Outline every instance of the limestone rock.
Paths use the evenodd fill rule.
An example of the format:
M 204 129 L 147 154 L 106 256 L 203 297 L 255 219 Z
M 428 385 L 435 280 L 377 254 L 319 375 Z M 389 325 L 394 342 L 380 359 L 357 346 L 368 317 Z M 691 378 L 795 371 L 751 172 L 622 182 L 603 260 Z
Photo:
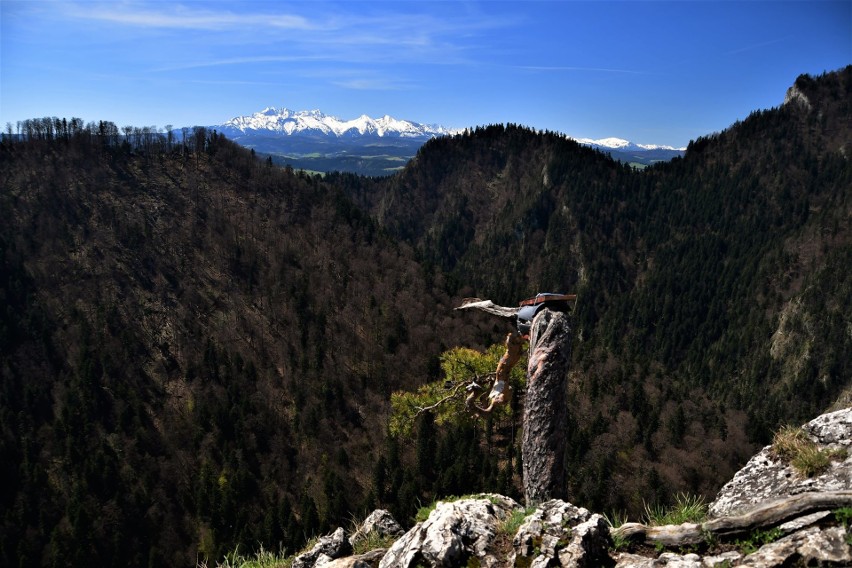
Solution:
M 489 546 L 497 535 L 500 525 L 513 511 L 521 507 L 514 500 L 498 495 L 488 495 L 481 498 L 464 499 L 452 502 L 439 502 L 426 521 L 417 524 L 392 545 L 378 565 L 382 568 L 412 568 L 418 564 L 438 568 L 464 566 L 471 557 L 476 557 L 480 566 L 498 566 L 500 561 L 489 554 Z
M 612 561 L 608 554 L 608 550 L 612 544 L 609 534 L 609 527 L 603 516 L 599 514 L 593 514 L 589 520 L 574 527 L 571 533 L 571 539 L 567 546 L 561 550 L 557 551 L 557 556 L 562 567 L 593 568 L 608 566 L 612 566 Z
M 739 552 L 731 551 L 714 556 L 701 557 L 696 554 L 679 555 L 674 553 L 663 553 L 657 558 L 649 558 L 634 554 L 622 553 L 617 555 L 615 568 L 659 568 L 663 567 L 670 568 L 726 568 L 732 566 L 739 566 L 738 562 L 742 556 Z
M 351 553 L 352 549 L 347 539 L 343 528 L 338 528 L 333 534 L 321 537 L 317 543 L 309 551 L 299 555 L 293 560 L 292 568 L 312 568 L 320 566 L 329 562 L 334 559 L 340 558 Z
M 519 564 L 519 558 L 531 559 L 530 566 L 597 567 L 613 565 L 607 551 L 611 543 L 607 524 L 600 514 L 591 515 L 587 509 L 578 507 L 560 500 L 545 501 L 531 514 L 526 518 L 519 528 L 513 540 L 514 555 L 509 564 L 514 565 Z
M 821 530 L 818 526 L 794 533 L 775 542 L 764 545 L 756 552 L 746 557 L 740 565 L 765 568 L 786 566 L 793 562 L 797 561 L 804 566 L 852 566 L 852 547 L 846 542 L 847 536 L 845 527 L 837 526 Z
M 358 542 L 367 538 L 371 533 L 375 533 L 381 537 L 396 536 L 401 536 L 405 532 L 403 529 L 388 511 L 383 509 L 376 509 L 362 522 L 360 526 L 352 535 L 349 539 L 349 543 L 354 547 Z
M 822 520 L 831 515 L 831 511 L 819 511 L 793 519 L 778 526 L 778 529 L 785 535 L 786 535 L 812 525 Z
M 833 462 L 829 470 L 812 478 L 803 478 L 790 466 L 772 456 L 769 445 L 755 455 L 720 491 L 716 499 L 709 507 L 710 517 L 716 517 L 741 513 L 760 503 L 777 498 L 808 492 L 852 490 L 852 407 L 823 415 L 802 426 L 808 434 L 821 448 L 830 449 L 847 448 L 848 457 L 843 462 Z

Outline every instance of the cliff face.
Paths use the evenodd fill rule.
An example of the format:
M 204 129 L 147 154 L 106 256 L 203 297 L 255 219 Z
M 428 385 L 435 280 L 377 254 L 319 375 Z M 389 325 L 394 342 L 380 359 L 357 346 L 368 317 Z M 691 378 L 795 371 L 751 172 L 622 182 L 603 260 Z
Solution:
M 427 520 L 416 524 L 386 549 L 380 549 L 349 557 L 341 529 L 335 539 L 343 545 L 329 556 L 329 536 L 297 559 L 299 566 L 378 566 L 382 568 L 425 566 L 437 567 L 470 566 L 506 567 L 511 566 L 648 568 L 667 565 L 688 568 L 733 566 L 776 567 L 796 565 L 852 566 L 852 407 L 817 417 L 795 431 L 805 447 L 830 457 L 822 470 L 809 476 L 802 473 L 797 458 L 781 451 L 782 438 L 762 450 L 720 491 L 715 501 L 709 505 L 707 518 L 700 522 L 655 527 L 628 522 L 614 529 L 602 515 L 555 498 L 527 510 L 510 498 L 493 494 L 480 494 L 453 501 L 439 501 Z M 393 534 L 379 527 L 381 534 Z

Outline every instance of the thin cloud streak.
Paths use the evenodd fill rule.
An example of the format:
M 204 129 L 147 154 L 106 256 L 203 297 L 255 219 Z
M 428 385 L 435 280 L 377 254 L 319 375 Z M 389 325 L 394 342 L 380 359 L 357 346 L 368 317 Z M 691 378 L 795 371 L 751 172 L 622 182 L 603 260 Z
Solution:
M 229 58 L 209 61 L 191 62 L 152 69 L 151 72 L 161 72 L 182 71 L 194 69 L 208 68 L 239 65 L 247 65 L 261 63 L 286 63 L 327 61 L 331 58 L 322 56 L 304 55 L 306 56 L 263 56 L 241 57 Z
M 569 71 L 592 72 L 599 72 L 625 74 L 645 75 L 649 74 L 645 71 L 642 71 L 625 69 L 603 68 L 575 66 L 517 66 L 513 68 L 520 69 L 538 71 Z
M 751 45 L 750 45 L 730 51 L 726 52 L 726 55 L 735 55 L 759 49 L 786 41 L 789 37 L 780 38 Z
M 353 79 L 342 81 L 332 81 L 331 84 L 340 87 L 352 90 L 397 91 L 411 90 L 412 85 L 400 82 L 377 79 Z
M 107 7 L 92 9 L 88 6 L 71 5 L 66 7 L 65 14 L 76 19 L 93 20 L 139 27 L 196 30 L 221 30 L 251 26 L 277 29 L 314 30 L 318 28 L 303 17 L 291 15 L 263 14 L 237 14 L 230 12 L 195 11 L 179 8 L 170 13 L 161 11 L 122 9 L 111 5 Z

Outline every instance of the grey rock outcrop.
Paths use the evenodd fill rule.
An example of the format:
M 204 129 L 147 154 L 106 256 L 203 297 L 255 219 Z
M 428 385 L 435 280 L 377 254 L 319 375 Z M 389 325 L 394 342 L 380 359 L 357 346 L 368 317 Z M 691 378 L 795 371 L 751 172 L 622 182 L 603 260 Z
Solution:
M 512 499 L 497 495 L 484 495 L 480 497 L 450 502 L 439 501 L 427 520 L 417 524 L 397 541 L 387 552 L 380 563 L 380 568 L 411 568 L 420 564 L 440 568 L 466 565 L 470 557 L 477 557 L 480 566 L 499 566 L 499 560 L 490 553 L 489 547 L 498 533 L 500 526 L 514 510 L 520 509 L 520 505 Z
M 350 536 L 349 541 L 353 547 L 359 542 L 367 538 L 374 533 L 381 537 L 394 537 L 401 536 L 405 531 L 388 511 L 383 509 L 377 509 L 372 512 L 361 524 L 355 532 Z
M 317 543 L 308 551 L 296 556 L 292 564 L 293 568 L 312 568 L 324 565 L 335 559 L 349 555 L 352 551 L 352 547 L 347 539 L 343 528 L 338 528 L 334 533 L 321 537 Z
M 852 490 L 852 407 L 822 415 L 801 427 L 820 449 L 847 449 L 846 460 L 832 463 L 826 472 L 810 478 L 799 475 L 794 468 L 782 460 L 773 456 L 770 446 L 765 447 L 748 462 L 719 492 L 716 499 L 709 507 L 710 517 L 716 517 L 741 513 L 757 504 L 782 497 L 808 492 L 843 491 Z
M 652 527 L 630 522 L 611 532 L 603 516 L 559 499 L 546 500 L 525 517 L 514 534 L 508 532 L 508 520 L 525 512 L 516 501 L 499 495 L 484 494 L 451 502 L 438 502 L 430 517 L 399 537 L 389 549 L 380 548 L 350 557 L 352 547 L 370 534 L 398 535 L 402 530 L 387 511 L 375 510 L 348 540 L 342 528 L 322 539 L 308 552 L 296 557 L 294 568 L 412 568 L 419 566 L 438 568 L 472 565 L 493 568 L 528 566 L 535 568 L 575 567 L 580 568 L 729 568 L 742 566 L 776 568 L 798 565 L 852 567 L 852 531 L 847 514 L 837 509 L 852 506 L 852 456 L 834 462 L 826 472 L 807 479 L 763 449 L 719 493 L 719 497 L 710 506 L 711 518 L 699 524 L 689 523 L 674 526 Z M 852 407 L 820 416 L 802 427 L 811 440 L 823 449 L 852 451 Z M 742 543 L 731 550 L 733 543 L 749 541 L 756 529 L 771 533 L 774 540 L 749 553 Z M 630 552 L 614 552 L 612 535 L 628 539 L 640 534 L 642 546 Z M 720 538 L 723 547 L 711 546 L 703 556 L 692 551 Z M 635 550 L 646 551 L 659 547 L 657 554 L 636 554 Z
M 617 562 L 615 568 L 726 568 L 738 565 L 737 561 L 743 557 L 740 553 L 732 551 L 717 555 L 702 557 L 695 553 L 691 553 L 682 555 L 668 552 L 660 554 L 658 558 L 650 558 L 635 554 L 624 553 L 616 555 Z
M 740 565 L 755 567 L 775 567 L 788 566 L 795 562 L 799 562 L 803 566 L 852 566 L 852 549 L 847 541 L 848 537 L 846 529 L 840 525 L 823 529 L 812 527 L 805 530 L 796 532 L 775 542 L 764 545 L 756 552 L 746 557 Z
M 600 514 L 590 514 L 587 509 L 578 507 L 560 500 L 551 500 L 543 503 L 523 521 L 513 540 L 514 553 L 508 565 L 526 564 L 519 559 L 527 559 L 532 567 L 562 566 L 567 567 L 600 567 L 613 565 L 608 553 L 611 543 L 608 526 Z

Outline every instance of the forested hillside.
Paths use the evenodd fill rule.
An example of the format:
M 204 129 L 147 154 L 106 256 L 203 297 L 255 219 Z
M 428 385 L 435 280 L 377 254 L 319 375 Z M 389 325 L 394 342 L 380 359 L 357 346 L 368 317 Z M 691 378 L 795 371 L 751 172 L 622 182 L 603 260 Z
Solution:
M 472 325 L 452 318 L 451 304 L 442 292 L 431 290 L 407 246 L 391 241 L 339 191 L 315 178 L 273 167 L 214 133 L 199 130 L 182 145 L 156 139 L 149 147 L 122 142 L 111 125 L 102 123 L 94 128 L 52 133 L 2 146 L 2 346 L 2 529 L 2 564 L 61 563 L 187 565 L 199 555 L 217 556 L 241 542 L 297 547 L 309 536 L 370 505 L 372 464 L 384 454 L 385 409 L 392 390 L 413 385 L 437 366 L 437 357 L 447 345 L 470 340 Z
M 0 565 L 189 565 L 236 548 L 296 549 L 308 538 L 383 504 L 403 521 L 436 495 L 491 490 L 518 495 L 517 420 L 494 421 L 443 429 L 422 418 L 409 441 L 386 436 L 390 393 L 440 379 L 440 355 L 453 346 L 481 348 L 500 341 L 507 331 L 497 321 L 451 310 L 462 297 L 476 295 L 507 305 L 540 291 L 577 292 L 569 464 L 572 502 L 600 510 L 640 510 L 644 502 L 666 502 L 676 490 L 712 494 L 780 423 L 800 423 L 841 398 L 852 377 L 852 279 L 852 169 L 850 165 L 852 68 L 818 77 L 799 77 L 787 105 L 756 113 L 727 130 L 692 142 L 685 157 L 638 172 L 562 137 L 513 125 L 488 126 L 427 143 L 401 174 L 377 180 L 336 173 L 323 178 L 280 168 L 202 127 L 179 141 L 142 130 L 121 135 L 113 124 L 49 119 L 29 120 L 21 138 L 5 137 L 0 145 L 0 356 Z
M 446 270 L 456 290 L 509 304 L 540 291 L 577 292 L 575 353 L 573 457 L 568 465 L 579 502 L 597 507 L 641 511 L 642 504 L 676 489 L 707 493 L 781 423 L 804 421 L 841 397 L 852 376 L 852 284 L 848 267 L 852 265 L 852 171 L 848 158 L 852 133 L 852 67 L 817 78 L 802 75 L 788 93 L 789 101 L 778 108 L 756 112 L 727 130 L 692 142 L 685 157 L 638 172 L 558 136 L 508 124 L 479 128 L 458 137 L 431 141 L 403 173 L 380 184 L 359 184 L 351 177 L 347 191 L 388 231 L 414 246 L 423 262 Z

